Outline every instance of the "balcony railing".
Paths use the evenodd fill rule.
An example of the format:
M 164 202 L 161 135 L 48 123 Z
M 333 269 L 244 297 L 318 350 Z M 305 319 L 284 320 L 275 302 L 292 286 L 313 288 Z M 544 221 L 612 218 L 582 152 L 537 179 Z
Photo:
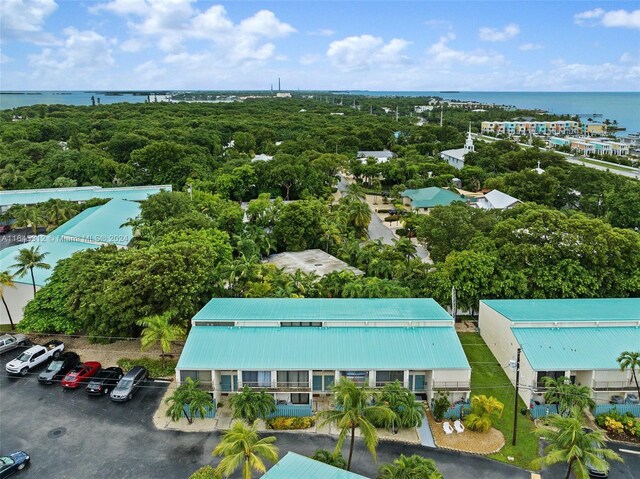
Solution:
M 617 391 L 636 390 L 635 384 L 631 384 L 627 381 L 595 381 L 594 383 L 593 390 L 598 391 Z
M 279 382 L 266 384 L 257 382 L 243 382 L 242 385 L 245 386 L 245 385 L 253 389 L 265 389 L 269 391 L 281 390 L 292 391 L 297 391 L 308 392 L 312 389 L 309 382 L 287 382 L 277 381 Z
M 467 381 L 433 381 L 433 389 L 436 390 L 462 391 L 466 391 L 470 390 L 470 383 Z

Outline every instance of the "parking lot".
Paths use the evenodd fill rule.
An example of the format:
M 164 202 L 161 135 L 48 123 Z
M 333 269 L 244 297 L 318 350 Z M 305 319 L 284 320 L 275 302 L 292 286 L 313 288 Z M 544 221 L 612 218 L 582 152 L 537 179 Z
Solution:
M 4 365 L 19 354 L 20 349 L 4 353 L 0 358 L 0 443 L 3 454 L 21 449 L 31 454 L 31 466 L 16 475 L 16 479 L 88 479 L 128 478 L 137 479 L 185 479 L 201 465 L 218 462 L 210 454 L 219 440 L 219 433 L 188 433 L 156 430 L 152 423 L 152 417 L 168 385 L 164 382 L 151 381 L 127 403 L 114 403 L 106 397 L 88 397 L 84 389 L 64 391 L 59 384 L 44 386 L 37 383 L 37 375 L 44 366 L 23 378 L 8 378 Z M 526 471 L 481 457 L 394 443 L 381 443 L 378 448 L 378 464 L 390 462 L 402 454 L 419 454 L 434 459 L 445 478 L 530 479 L 530 474 Z M 282 455 L 291 450 L 309 456 L 318 448 L 332 449 L 335 445 L 335 437 L 289 433 L 277 433 L 277 443 Z M 640 478 L 640 456 L 624 454 L 625 465 L 614 465 L 610 478 Z M 354 457 L 353 470 L 368 477 L 376 477 L 377 466 L 358 441 Z M 544 473 L 542 477 L 563 477 L 560 468 Z

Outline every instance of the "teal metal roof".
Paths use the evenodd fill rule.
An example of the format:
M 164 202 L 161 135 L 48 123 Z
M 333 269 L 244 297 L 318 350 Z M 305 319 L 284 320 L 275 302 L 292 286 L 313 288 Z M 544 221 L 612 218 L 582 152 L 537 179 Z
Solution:
M 545 299 L 523 300 L 482 300 L 483 303 L 512 321 L 602 321 L 640 321 L 640 298 L 599 298 L 597 299 Z
M 261 477 L 264 479 L 369 479 L 364 476 L 340 469 L 335 467 L 289 451 L 282 459 L 268 470 L 266 474 Z
M 131 241 L 133 237 L 133 229 L 131 226 L 121 227 L 121 225 L 131 218 L 137 217 L 140 212 L 140 204 L 132 201 L 113 199 L 106 204 L 98 207 L 95 210 L 84 216 L 78 221 L 66 228 L 66 223 L 62 226 L 64 233 L 53 232 L 59 235 L 61 234 L 67 237 L 74 237 L 86 241 L 98 243 L 108 243 L 123 246 L 127 246 Z
M 66 234 L 68 230 L 74 227 L 79 223 L 83 221 L 101 208 L 101 206 L 95 206 L 84 210 L 64 223 L 54 230 L 49 233 L 49 235 L 56 236 L 61 236 Z
M 436 206 L 445 206 L 457 201 L 467 201 L 464 197 L 449 190 L 437 187 L 427 187 L 429 188 L 415 189 L 408 189 L 401 193 L 401 196 L 411 198 L 411 203 L 413 208 L 432 208 Z
M 551 370 L 567 370 L 620 369 L 616 359 L 622 351 L 637 351 L 640 344 L 640 327 L 568 327 L 564 328 L 511 328 L 523 351 L 534 370 L 546 371 Z
M 250 327 L 193 326 L 189 334 L 177 367 L 185 369 L 303 370 L 319 369 L 340 370 L 394 370 L 417 369 L 467 369 L 469 365 L 453 326 L 433 327 Z
M 107 199 L 111 198 L 124 199 L 134 201 L 141 201 L 146 199 L 151 195 L 155 194 L 163 190 L 172 191 L 171 185 L 153 185 L 151 186 L 117 187 L 115 188 L 103 188 L 96 186 L 65 188 L 34 189 L 30 190 L 12 190 L 0 191 L 0 205 L 4 206 L 18 204 L 29 205 L 48 201 L 50 199 L 59 199 L 76 202 L 83 201 L 87 201 L 94 198 L 100 198 Z
M 329 299 L 295 298 L 214 298 L 194 316 L 194 320 L 238 321 L 247 320 L 256 320 L 333 321 L 399 320 L 403 321 L 452 320 L 451 316 L 437 303 L 431 298 L 375 299 L 353 299 L 333 298 Z
M 39 253 L 47 253 L 43 261 L 52 267 L 49 269 L 34 268 L 34 276 L 36 285 L 43 286 L 52 274 L 54 268 L 58 261 L 69 257 L 75 252 L 98 247 L 97 245 L 75 241 L 68 241 L 56 236 L 49 236 L 41 235 L 31 242 L 6 248 L 0 251 L 0 263 L 2 267 L 12 273 L 16 270 L 10 267 L 16 263 L 16 259 L 20 249 L 29 248 L 33 246 L 39 246 Z M 17 283 L 32 284 L 30 274 L 20 277 L 14 277 L 13 281 Z

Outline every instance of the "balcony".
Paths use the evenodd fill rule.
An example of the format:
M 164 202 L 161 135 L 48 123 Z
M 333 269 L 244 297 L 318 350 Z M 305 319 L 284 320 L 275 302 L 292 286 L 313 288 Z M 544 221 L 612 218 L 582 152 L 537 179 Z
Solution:
M 627 381 L 595 381 L 592 389 L 595 391 L 635 391 L 636 389 L 635 384 L 631 384 Z
M 308 381 L 306 382 L 286 382 L 278 381 L 277 383 L 273 383 L 265 384 L 257 382 L 243 382 L 242 385 L 245 386 L 245 385 L 253 389 L 272 391 L 280 391 L 303 392 L 311 392 L 311 387 Z
M 470 391 L 470 383 L 467 381 L 435 381 L 431 384 L 434 390 L 457 391 Z

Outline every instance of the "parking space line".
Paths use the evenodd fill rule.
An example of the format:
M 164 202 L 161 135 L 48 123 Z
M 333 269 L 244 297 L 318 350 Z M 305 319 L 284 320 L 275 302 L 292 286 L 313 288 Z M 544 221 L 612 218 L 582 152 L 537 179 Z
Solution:
M 625 453 L 637 455 L 640 455 L 640 451 L 637 451 L 625 449 L 620 448 L 619 451 Z

